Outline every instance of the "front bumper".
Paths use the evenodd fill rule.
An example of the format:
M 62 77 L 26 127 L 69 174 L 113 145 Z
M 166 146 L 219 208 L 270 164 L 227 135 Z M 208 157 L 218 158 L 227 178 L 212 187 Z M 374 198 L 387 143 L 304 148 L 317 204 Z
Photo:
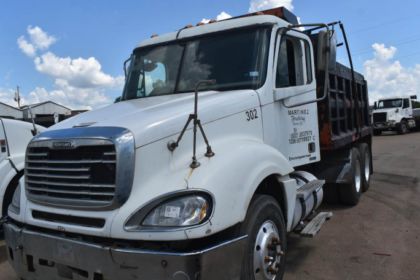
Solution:
M 399 125 L 399 123 L 386 122 L 384 123 L 374 123 L 373 125 L 373 129 L 376 130 L 380 130 L 382 131 L 387 130 L 391 130 L 396 129 Z
M 129 279 L 145 279 L 149 280 L 160 279 L 239 279 L 242 261 L 246 245 L 247 235 L 204 250 L 186 253 L 163 252 L 118 248 L 102 244 L 97 244 L 59 236 L 52 234 L 42 233 L 20 227 L 8 221 L 4 226 L 5 237 L 9 261 L 20 278 L 25 280 L 38 279 L 62 279 L 66 269 L 71 271 L 70 279 L 80 280 Z

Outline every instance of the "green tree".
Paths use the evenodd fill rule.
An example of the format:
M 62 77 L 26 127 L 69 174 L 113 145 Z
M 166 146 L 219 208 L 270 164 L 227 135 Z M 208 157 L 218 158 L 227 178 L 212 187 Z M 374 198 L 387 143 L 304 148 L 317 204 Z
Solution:
M 115 103 L 117 103 L 121 101 L 121 97 L 117 97 L 114 102 Z
M 420 102 L 418 101 L 413 101 L 413 108 L 420 108 Z

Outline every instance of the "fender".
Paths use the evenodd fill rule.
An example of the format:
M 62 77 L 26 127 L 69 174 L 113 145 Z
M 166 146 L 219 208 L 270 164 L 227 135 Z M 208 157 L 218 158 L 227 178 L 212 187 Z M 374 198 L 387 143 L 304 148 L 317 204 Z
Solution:
M 8 213 L 2 213 L 4 195 L 10 183 L 13 179 L 18 173 L 16 171 L 13 167 L 10 161 L 6 159 L 0 165 L 0 178 L 2 178 L 2 180 L 0 183 L 0 218 Z
M 25 155 L 26 151 L 25 149 L 24 153 L 14 154 L 10 156 L 9 155 L 9 159 L 13 164 L 13 165 L 18 171 L 18 172 L 24 169 L 25 163 Z
M 271 175 L 285 176 L 295 170 L 281 153 L 272 147 L 262 142 L 246 139 L 223 139 L 226 141 L 215 141 L 213 145 L 216 156 L 208 159 L 202 155 L 196 157 L 201 164 L 200 168 L 192 169 L 188 167 L 191 162 L 190 153 L 181 160 L 176 161 L 176 167 L 168 175 L 167 170 L 163 170 L 152 179 L 147 182 L 142 182 L 142 178 L 147 178 L 146 174 L 150 174 L 151 170 L 148 166 L 160 166 L 155 162 L 148 162 L 146 167 L 143 162 L 136 171 L 135 184 L 160 186 L 157 188 L 134 188 L 130 198 L 113 219 L 111 236 L 115 238 L 150 240 L 176 240 L 201 238 L 228 228 L 244 220 L 250 202 L 257 188 L 264 179 Z M 210 221 L 205 224 L 186 229 L 149 231 L 124 231 L 124 223 L 129 217 L 155 198 L 176 191 L 185 191 L 186 189 L 205 190 L 210 192 L 215 198 L 215 209 Z M 140 148 L 135 158 L 154 158 L 150 157 L 166 146 L 168 138 L 150 145 L 144 152 Z M 293 195 L 291 201 L 295 201 L 296 191 L 289 180 L 286 184 L 288 191 L 285 196 Z M 287 203 L 285 207 L 293 209 L 288 211 L 292 216 L 295 206 Z M 200 145 L 197 151 L 205 151 L 205 146 Z M 156 161 L 160 161 L 164 157 L 155 157 Z M 178 184 L 174 191 L 174 183 Z M 134 201 L 137 206 L 133 209 Z

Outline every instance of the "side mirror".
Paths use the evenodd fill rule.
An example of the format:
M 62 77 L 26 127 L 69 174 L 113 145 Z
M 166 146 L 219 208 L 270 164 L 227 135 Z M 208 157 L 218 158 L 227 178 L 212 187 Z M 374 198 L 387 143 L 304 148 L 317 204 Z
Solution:
M 377 110 L 377 102 L 374 102 L 374 109 Z
M 327 31 L 323 30 L 318 33 L 317 54 L 317 69 L 325 71 L 327 67 L 326 62 L 326 56 L 328 53 L 326 50 L 327 44 L 327 40 L 330 40 L 330 48 L 328 65 L 328 69 L 330 70 L 334 70 L 336 65 L 337 53 L 337 38 L 336 33 L 334 30 L 330 31 L 330 34 L 327 34 Z

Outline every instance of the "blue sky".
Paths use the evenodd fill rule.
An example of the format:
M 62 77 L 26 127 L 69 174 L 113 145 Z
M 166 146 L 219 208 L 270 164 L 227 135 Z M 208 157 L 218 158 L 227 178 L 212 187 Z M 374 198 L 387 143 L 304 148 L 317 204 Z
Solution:
M 12 98 L 16 85 L 20 85 L 23 102 L 30 103 L 52 100 L 74 108 L 93 108 L 111 103 L 121 92 L 123 81 L 122 63 L 130 54 L 137 43 L 155 34 L 162 34 L 179 29 L 188 24 L 196 24 L 202 20 L 215 18 L 223 12 L 232 16 L 245 14 L 251 10 L 260 10 L 284 5 L 293 11 L 304 23 L 342 21 L 346 28 L 356 70 L 364 74 L 368 81 L 371 100 L 387 95 L 420 94 L 420 31 L 416 30 L 420 23 L 420 1 L 403 0 L 398 2 L 386 0 L 377 1 L 367 0 L 338 1 L 290 0 L 172 1 L 17 1 L 1 1 L 0 8 L 0 102 L 16 105 Z M 346 64 L 345 49 L 341 47 L 338 54 L 339 60 Z M 19 46 L 26 46 L 26 55 Z

